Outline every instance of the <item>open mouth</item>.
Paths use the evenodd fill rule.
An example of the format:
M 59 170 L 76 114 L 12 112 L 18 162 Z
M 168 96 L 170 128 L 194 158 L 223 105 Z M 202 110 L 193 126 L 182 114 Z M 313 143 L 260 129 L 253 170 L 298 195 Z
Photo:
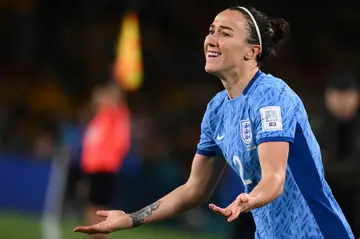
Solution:
M 207 54 L 208 57 L 211 58 L 215 58 L 221 56 L 221 53 L 220 52 L 208 51 Z

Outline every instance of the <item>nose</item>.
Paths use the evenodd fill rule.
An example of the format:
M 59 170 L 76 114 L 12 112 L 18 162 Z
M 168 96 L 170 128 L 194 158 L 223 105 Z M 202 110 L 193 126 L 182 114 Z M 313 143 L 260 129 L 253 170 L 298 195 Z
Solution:
M 205 40 L 205 44 L 208 46 L 212 47 L 216 47 L 218 46 L 217 39 L 214 35 L 208 35 Z

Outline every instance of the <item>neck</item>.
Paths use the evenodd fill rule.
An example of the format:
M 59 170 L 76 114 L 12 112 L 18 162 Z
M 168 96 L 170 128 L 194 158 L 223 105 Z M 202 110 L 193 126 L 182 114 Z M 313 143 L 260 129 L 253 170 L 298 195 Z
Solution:
M 238 69 L 222 76 L 220 78 L 228 95 L 230 99 L 233 99 L 241 95 L 251 80 L 255 75 L 259 69 L 258 66 L 248 69 Z

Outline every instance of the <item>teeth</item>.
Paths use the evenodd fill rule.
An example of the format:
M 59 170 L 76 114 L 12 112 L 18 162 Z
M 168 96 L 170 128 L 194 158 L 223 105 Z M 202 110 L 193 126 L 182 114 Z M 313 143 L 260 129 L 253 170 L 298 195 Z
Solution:
M 216 57 L 220 55 L 220 53 L 214 52 L 209 52 L 208 55 L 210 57 Z

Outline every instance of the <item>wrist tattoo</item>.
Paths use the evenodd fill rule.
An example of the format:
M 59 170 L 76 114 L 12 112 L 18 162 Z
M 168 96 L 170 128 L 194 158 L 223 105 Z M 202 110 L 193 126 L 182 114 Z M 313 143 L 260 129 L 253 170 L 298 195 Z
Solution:
M 133 226 L 134 228 L 139 226 L 143 224 L 146 217 L 148 217 L 152 215 L 152 213 L 158 209 L 160 205 L 160 201 L 158 201 L 154 203 L 134 213 L 132 213 L 131 212 L 130 217 L 132 220 Z

